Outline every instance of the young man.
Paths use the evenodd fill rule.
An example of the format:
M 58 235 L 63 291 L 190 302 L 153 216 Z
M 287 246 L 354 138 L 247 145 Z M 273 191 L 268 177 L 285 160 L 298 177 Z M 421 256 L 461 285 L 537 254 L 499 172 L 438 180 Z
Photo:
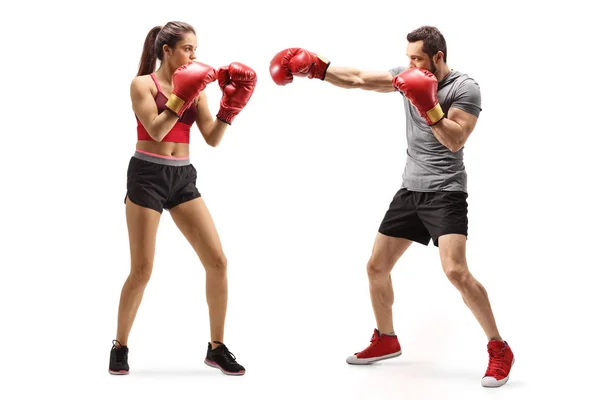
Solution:
M 481 108 L 481 96 L 478 84 L 465 74 L 452 70 L 447 64 L 446 40 L 436 27 L 422 26 L 407 35 L 408 66 L 393 68 L 386 72 L 370 72 L 348 67 L 333 66 L 329 61 L 309 51 L 298 48 L 286 49 L 276 54 L 271 63 L 270 72 L 275 84 L 284 85 L 292 82 L 294 76 L 320 79 L 342 88 L 357 88 L 385 93 L 399 91 L 403 96 L 407 122 L 407 156 L 402 185 L 394 197 L 379 229 L 367 267 L 371 299 L 377 326 L 367 348 L 348 357 L 348 364 L 366 364 L 401 355 L 401 346 L 394 332 L 392 310 L 394 294 L 391 279 L 391 270 L 413 241 L 427 246 L 430 240 L 439 248 L 442 267 L 450 281 L 459 291 L 488 338 L 489 365 L 481 382 L 484 387 L 498 387 L 506 383 L 514 360 L 512 350 L 499 334 L 485 288 L 470 273 L 466 262 L 467 216 L 467 176 L 463 162 L 463 147 L 476 125 Z

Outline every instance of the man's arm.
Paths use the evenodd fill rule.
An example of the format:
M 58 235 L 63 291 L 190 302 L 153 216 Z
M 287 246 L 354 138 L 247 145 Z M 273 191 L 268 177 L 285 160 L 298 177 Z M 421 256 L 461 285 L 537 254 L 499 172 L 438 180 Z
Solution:
M 463 148 L 466 142 L 476 125 L 481 108 L 481 95 L 479 86 L 473 79 L 467 79 L 459 86 L 453 102 L 448 111 L 447 118 L 444 118 L 432 126 L 433 133 L 440 143 L 447 147 L 450 151 L 455 152 Z
M 378 72 L 362 71 L 356 68 L 332 66 L 330 61 L 317 54 L 301 48 L 289 48 L 281 51 L 276 54 L 271 61 L 270 68 L 270 73 L 273 80 L 276 84 L 283 86 L 292 82 L 295 77 L 305 77 L 309 79 L 318 79 L 326 81 L 336 86 L 344 88 L 359 88 L 365 90 L 369 90 L 386 93 L 396 91 L 392 84 L 393 75 L 389 72 Z
M 462 82 L 455 93 L 446 118 L 437 97 L 438 83 L 437 78 L 428 70 L 412 68 L 404 71 L 393 78 L 392 85 L 404 94 L 406 98 L 410 101 L 431 128 L 434 135 L 440 143 L 453 152 L 459 151 L 465 144 L 469 136 L 475 128 L 481 108 L 481 97 L 478 84 L 473 79 L 468 79 Z
M 468 138 L 473 131 L 477 123 L 478 117 L 457 108 L 450 108 L 448 114 L 448 118 L 443 118 L 437 123 L 431 127 L 434 135 L 443 146 L 447 147 L 451 152 L 456 152 L 463 148 Z
M 392 84 L 393 77 L 389 71 L 382 72 L 374 71 L 363 71 L 356 68 L 332 66 L 330 65 L 326 73 L 324 81 L 336 86 L 348 89 L 356 88 L 384 93 L 394 92 L 396 90 Z

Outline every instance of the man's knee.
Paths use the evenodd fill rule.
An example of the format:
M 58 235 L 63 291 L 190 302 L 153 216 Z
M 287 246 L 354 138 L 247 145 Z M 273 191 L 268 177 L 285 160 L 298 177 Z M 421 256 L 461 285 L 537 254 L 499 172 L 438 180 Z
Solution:
M 378 260 L 373 257 L 371 257 L 367 263 L 367 273 L 370 279 L 376 279 L 383 278 L 387 277 L 390 273 L 394 265 L 393 263 L 387 262 L 380 260 Z
M 469 280 L 471 278 L 471 274 L 468 269 L 466 263 L 462 264 L 461 263 L 447 262 L 444 266 L 444 271 L 448 279 L 456 286 L 461 287 L 465 285 Z
M 462 286 L 469 279 L 471 275 L 468 269 L 466 258 L 466 241 L 464 236 L 460 235 L 446 235 L 439 238 L 440 248 L 440 257 L 443 269 L 449 280 L 456 286 Z

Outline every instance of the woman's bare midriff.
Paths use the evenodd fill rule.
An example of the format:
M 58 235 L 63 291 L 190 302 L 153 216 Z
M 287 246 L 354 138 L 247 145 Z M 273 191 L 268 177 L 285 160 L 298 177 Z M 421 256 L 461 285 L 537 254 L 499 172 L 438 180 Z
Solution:
M 144 141 L 138 141 L 136 145 L 136 149 L 147 152 L 164 156 L 179 157 L 189 157 L 189 144 L 185 143 L 162 142 Z

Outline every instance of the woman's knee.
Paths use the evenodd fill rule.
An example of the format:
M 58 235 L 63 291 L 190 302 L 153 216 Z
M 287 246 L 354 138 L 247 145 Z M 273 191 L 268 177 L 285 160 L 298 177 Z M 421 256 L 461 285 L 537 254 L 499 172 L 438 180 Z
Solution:
M 148 261 L 140 261 L 136 262 L 132 262 L 132 265 L 129 277 L 131 283 L 137 286 L 145 286 L 149 281 L 151 277 L 153 267 L 152 262 Z
M 216 255 L 212 257 L 208 261 L 204 263 L 206 269 L 212 272 L 219 273 L 226 273 L 228 264 L 228 261 L 225 255 L 221 253 Z

